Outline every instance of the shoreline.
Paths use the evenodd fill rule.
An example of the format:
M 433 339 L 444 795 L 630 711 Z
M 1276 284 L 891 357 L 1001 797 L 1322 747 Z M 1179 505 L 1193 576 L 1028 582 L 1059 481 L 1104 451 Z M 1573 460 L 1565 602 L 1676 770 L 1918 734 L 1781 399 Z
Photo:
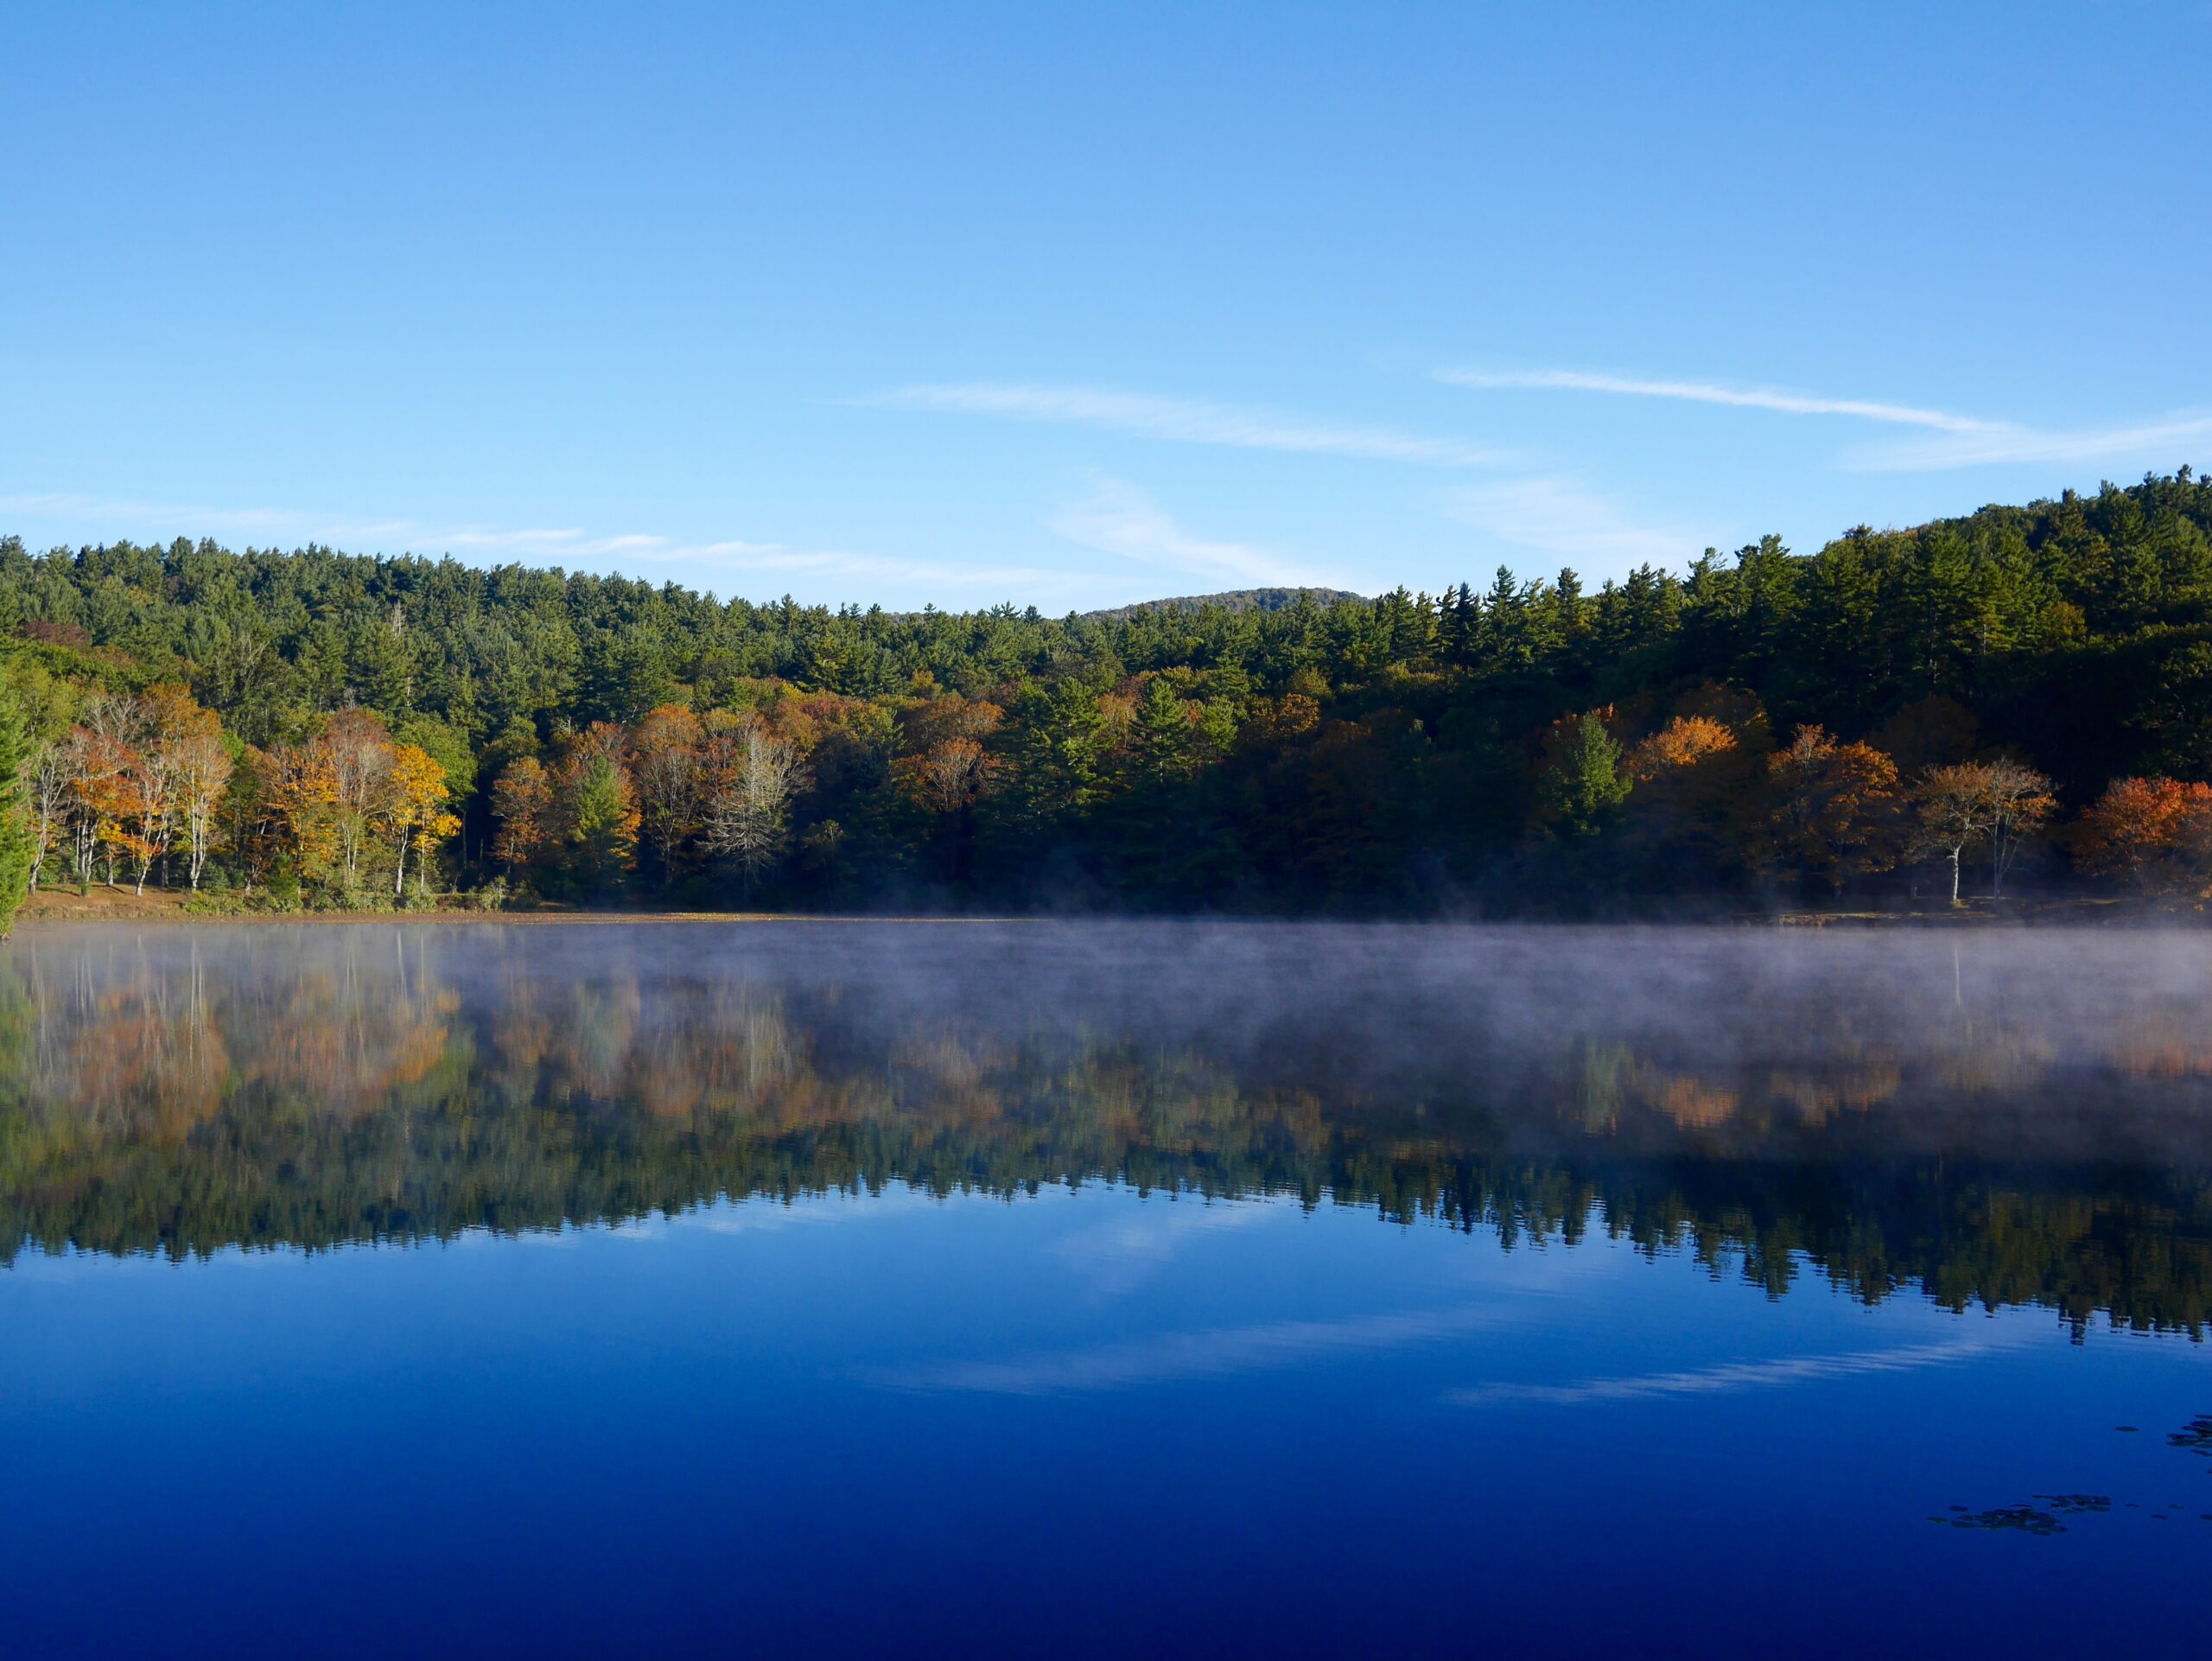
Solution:
M 532 908 L 489 911 L 461 907 L 297 911 L 197 911 L 188 909 L 190 895 L 177 892 L 79 894 L 48 890 L 29 897 L 16 919 L 16 928 L 39 932 L 81 927 L 427 925 L 493 924 L 542 926 L 623 924 L 840 924 L 996 926 L 1091 920 L 1243 924 L 1334 922 L 1357 926 L 1491 925 L 1526 926 L 1769 927 L 1799 929 L 2133 927 L 2179 928 L 2204 926 L 2202 913 L 2133 899 L 2094 897 L 2029 900 L 1995 911 L 1986 901 L 1963 907 L 1900 910 L 1807 907 L 1725 910 L 1671 916 L 1628 913 L 1581 917 L 1367 916 L 1198 913 L 815 913 L 758 910 Z

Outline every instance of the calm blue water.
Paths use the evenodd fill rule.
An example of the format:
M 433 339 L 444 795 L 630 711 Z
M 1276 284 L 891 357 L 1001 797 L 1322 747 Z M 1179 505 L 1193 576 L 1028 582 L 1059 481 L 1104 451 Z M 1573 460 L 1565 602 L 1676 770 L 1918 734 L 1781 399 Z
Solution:
M 0 1275 L 0 1649 L 18 1657 L 697 1652 L 1629 1654 L 2202 1653 L 2212 1504 L 2212 1362 L 2200 1340 L 2212 1269 L 2212 945 L 2191 937 L 1141 927 L 599 926 L 32 932 L 10 947 L 0 1004 L 0 1223 L 20 1246 Z

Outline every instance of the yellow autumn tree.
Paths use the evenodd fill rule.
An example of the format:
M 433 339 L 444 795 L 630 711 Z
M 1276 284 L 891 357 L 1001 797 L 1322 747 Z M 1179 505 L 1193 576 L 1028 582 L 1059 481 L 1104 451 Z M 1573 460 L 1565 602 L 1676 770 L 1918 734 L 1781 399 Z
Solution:
M 338 779 L 329 748 L 319 740 L 304 744 L 280 746 L 266 756 L 269 805 L 297 862 L 300 876 L 312 879 L 323 878 L 338 863 L 339 837 L 337 824 Z
M 438 844 L 459 831 L 461 820 L 446 808 L 449 787 L 442 766 L 417 745 L 397 744 L 386 774 L 383 818 L 395 850 L 394 897 L 403 896 L 410 854 L 416 862 L 419 888 L 426 887 L 427 862 Z

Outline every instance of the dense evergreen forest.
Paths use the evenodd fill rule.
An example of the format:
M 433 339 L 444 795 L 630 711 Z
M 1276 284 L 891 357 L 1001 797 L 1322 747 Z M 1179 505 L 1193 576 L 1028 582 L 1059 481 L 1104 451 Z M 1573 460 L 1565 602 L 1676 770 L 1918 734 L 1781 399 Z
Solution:
M 753 603 L 625 578 L 337 553 L 118 544 L 36 553 L 0 540 L 0 884 L 189 886 L 212 906 L 419 905 L 461 893 L 486 903 L 1464 912 L 1988 894 L 2024 883 L 2144 889 L 2196 901 L 2212 880 L 2212 481 L 2178 474 L 1897 531 L 1853 530 L 1812 555 L 1763 542 L 1588 589 L 1574 576 L 1416 593 L 1155 606 L 1055 619 L 1008 606 L 966 614 Z

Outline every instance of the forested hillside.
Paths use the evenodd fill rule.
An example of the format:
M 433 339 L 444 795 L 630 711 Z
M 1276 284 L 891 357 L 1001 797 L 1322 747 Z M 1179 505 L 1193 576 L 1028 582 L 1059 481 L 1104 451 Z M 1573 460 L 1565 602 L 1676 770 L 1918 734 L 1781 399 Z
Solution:
M 30 551 L 0 541 L 0 637 L 18 720 L 0 737 L 25 860 L 38 883 L 167 882 L 263 906 L 409 903 L 461 889 L 496 901 L 808 906 L 1077 906 L 1273 910 L 1584 909 L 1677 899 L 1990 891 L 2005 880 L 2142 886 L 2198 898 L 2212 869 L 2212 483 L 2179 474 L 1900 531 L 1854 530 L 1809 556 L 1764 542 L 1588 590 L 1575 578 L 1265 606 L 1168 605 L 1058 620 L 1008 607 L 969 614 L 752 604 L 628 579 L 305 550 L 228 551 L 209 543 Z

